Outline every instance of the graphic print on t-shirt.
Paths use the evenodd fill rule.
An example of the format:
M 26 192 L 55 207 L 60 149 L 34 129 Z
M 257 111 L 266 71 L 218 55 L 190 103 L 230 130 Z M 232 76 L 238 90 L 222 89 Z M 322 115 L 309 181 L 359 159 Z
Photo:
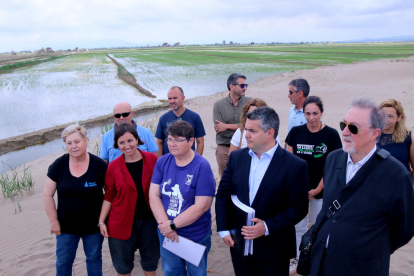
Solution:
M 322 156 L 327 152 L 327 148 L 326 144 L 322 143 L 321 142 L 321 146 L 310 145 L 302 144 L 297 144 L 297 154 L 302 154 L 313 155 L 315 152 L 314 158 L 318 158 Z
M 85 187 L 96 187 L 97 185 L 97 183 L 95 182 L 89 182 L 88 184 L 87 180 L 84 186 Z
M 191 185 L 191 182 L 193 178 L 193 175 L 188 175 L 187 173 L 187 177 L 185 183 L 187 185 Z
M 168 187 L 170 187 L 171 183 L 171 179 L 169 179 L 169 180 L 163 183 L 162 186 L 162 194 L 169 196 L 170 200 L 167 211 L 167 214 L 171 216 L 175 217 L 180 214 L 184 199 L 181 193 L 180 189 L 179 184 L 176 184 L 170 188 L 169 189 L 172 191 L 166 191 L 166 185 L 168 189 Z M 191 178 L 190 181 L 191 183 Z

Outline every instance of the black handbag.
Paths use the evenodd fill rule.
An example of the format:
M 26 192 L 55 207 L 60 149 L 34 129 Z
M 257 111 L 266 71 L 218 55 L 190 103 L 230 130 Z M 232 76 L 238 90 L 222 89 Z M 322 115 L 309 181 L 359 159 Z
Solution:
M 344 189 L 340 195 L 339 199 L 333 201 L 331 205 L 326 212 L 322 220 L 315 229 L 316 224 L 311 227 L 302 237 L 300 248 L 300 253 L 299 260 L 297 268 L 297 273 L 305 276 L 310 274 L 310 263 L 311 250 L 313 245 L 316 240 L 317 234 L 326 221 L 332 217 L 341 207 L 355 192 L 361 183 L 359 183 L 352 189 Z M 388 158 L 391 154 L 385 150 L 381 149 L 374 154 L 384 159 Z M 376 166 L 380 159 L 376 158 L 366 167 L 366 171 L 371 171 Z

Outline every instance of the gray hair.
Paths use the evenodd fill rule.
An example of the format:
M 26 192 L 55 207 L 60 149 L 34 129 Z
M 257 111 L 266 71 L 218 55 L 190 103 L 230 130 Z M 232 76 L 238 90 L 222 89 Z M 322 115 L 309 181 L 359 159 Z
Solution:
M 232 73 L 228 78 L 227 83 L 227 87 L 230 92 L 230 84 L 236 85 L 238 84 L 237 82 L 239 78 L 241 78 L 245 80 L 246 80 L 246 76 L 243 75 L 239 73 Z
M 274 129 L 274 138 L 276 138 L 277 137 L 280 124 L 280 120 L 278 115 L 273 108 L 272 108 L 265 106 L 264 107 L 260 107 L 246 114 L 248 120 L 260 120 L 260 124 L 259 125 L 263 130 L 265 132 L 272 128 Z
M 77 125 L 71 125 L 67 127 L 62 131 L 61 137 L 65 143 L 67 136 L 68 136 L 76 132 L 78 132 L 82 137 L 84 140 L 87 136 L 87 131 L 84 127 Z
M 304 97 L 308 97 L 308 96 L 310 92 L 310 87 L 308 81 L 304 79 L 294 79 L 287 85 L 291 85 L 295 87 L 295 89 L 296 93 L 300 91 L 303 91 L 304 95 Z
M 369 122 L 372 128 L 376 129 L 376 128 L 380 129 L 382 134 L 382 132 L 385 126 L 385 120 L 384 115 L 379 108 L 379 107 L 371 98 L 364 96 L 357 96 L 353 98 L 352 97 L 350 104 L 350 108 L 369 109 L 371 109 L 370 118 L 370 122 Z M 379 140 L 380 136 L 380 134 L 377 138 L 377 142 Z

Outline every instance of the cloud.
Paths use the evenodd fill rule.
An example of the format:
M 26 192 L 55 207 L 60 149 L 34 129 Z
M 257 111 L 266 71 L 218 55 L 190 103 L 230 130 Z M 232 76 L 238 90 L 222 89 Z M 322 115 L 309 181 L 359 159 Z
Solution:
M 412 35 L 406 26 L 413 26 L 414 0 L 364 0 L 334 1 L 318 0 L 313 1 L 295 0 L 288 1 L 268 0 L 212 1 L 168 0 L 155 0 L 151 1 L 135 0 L 100 1 L 96 0 L 63 0 L 59 1 L 43 0 L 29 1 L 13 0 L 4 2 L 0 11 L 0 51 L 8 51 L 12 48 L 16 49 L 25 49 L 31 45 L 41 45 L 45 43 L 92 39 L 117 39 L 139 43 L 145 43 L 149 41 L 179 41 L 183 43 L 209 43 L 220 42 L 224 39 L 243 42 L 259 41 L 263 42 L 276 41 L 308 41 L 337 39 L 351 39 L 360 37 L 391 36 L 396 34 L 405 35 Z M 359 37 L 351 37 L 355 33 Z

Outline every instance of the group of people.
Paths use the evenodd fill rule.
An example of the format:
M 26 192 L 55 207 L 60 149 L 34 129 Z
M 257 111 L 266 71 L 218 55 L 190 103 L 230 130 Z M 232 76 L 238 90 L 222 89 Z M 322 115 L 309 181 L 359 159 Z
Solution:
M 207 258 L 211 245 L 211 207 L 214 197 L 218 232 L 224 243 L 229 246 L 235 275 L 295 275 L 300 253 L 299 246 L 303 235 L 311 225 L 320 226 L 311 254 L 311 275 L 388 275 L 390 254 L 414 237 L 414 219 L 409 212 L 414 206 L 413 177 L 412 165 L 414 161 L 413 134 L 406 129 L 404 109 L 399 101 L 389 99 L 378 106 L 368 98 L 360 97 L 352 99 L 349 111 L 339 125 L 342 132 L 342 142 L 337 130 L 321 122 L 325 106 L 318 96 L 309 96 L 310 87 L 306 79 L 294 79 L 288 85 L 288 97 L 293 105 L 289 112 L 288 133 L 283 146 L 278 136 L 280 121 L 278 114 L 261 99 L 245 97 L 247 86 L 245 75 L 232 73 L 227 80 L 229 95 L 213 104 L 213 116 L 217 147 L 216 156 L 220 181 L 216 195 L 216 184 L 210 164 L 203 156 L 205 131 L 200 115 L 184 107 L 184 90 L 174 85 L 167 94 L 171 110 L 160 117 L 154 139 L 151 131 L 135 123 L 131 106 L 123 101 L 113 108 L 114 128 L 103 135 L 98 157 L 87 152 L 87 134 L 84 128 L 76 125 L 68 126 L 61 135 L 68 151 L 50 166 L 44 191 L 45 209 L 50 221 L 50 232 L 56 235 L 57 275 L 71 275 L 79 239 L 83 241 L 88 275 L 102 275 L 102 244 L 104 237 L 108 238 L 112 262 L 118 275 L 130 275 L 134 267 L 134 252 L 139 249 L 141 266 L 145 275 L 155 275 L 160 257 L 164 275 L 207 275 Z M 206 247 L 198 267 L 162 247 L 165 239 L 178 243 L 182 236 Z M 254 209 L 253 225 L 234 230 L 237 218 L 233 213 L 232 196 L 237 196 L 240 202 Z M 253 240 L 247 256 L 235 246 L 234 231 L 240 231 L 245 240 Z M 341 193 L 350 189 L 354 195 L 341 205 L 337 204 Z M 53 197 L 57 190 L 57 209 Z

